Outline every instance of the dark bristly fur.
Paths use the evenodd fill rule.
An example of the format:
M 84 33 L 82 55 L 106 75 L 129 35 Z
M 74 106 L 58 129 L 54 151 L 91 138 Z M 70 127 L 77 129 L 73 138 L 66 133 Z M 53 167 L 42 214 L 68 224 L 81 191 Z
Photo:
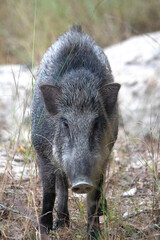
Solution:
M 102 190 L 104 176 L 111 150 L 117 137 L 118 125 L 117 100 L 117 94 L 121 85 L 114 83 L 110 67 L 108 61 L 101 48 L 97 46 L 95 42 L 91 37 L 84 33 L 79 25 L 74 25 L 68 32 L 59 38 L 57 42 L 50 47 L 42 59 L 36 84 L 34 89 L 34 93 L 32 109 L 32 142 L 37 153 L 37 159 L 39 167 L 43 189 L 43 202 L 42 213 L 40 219 L 40 230 L 43 237 L 52 227 L 53 218 L 52 212 L 57 191 L 58 199 L 57 216 L 55 229 L 69 224 L 68 199 L 68 182 L 70 182 L 73 190 L 80 193 L 87 192 L 88 228 L 89 239 L 94 239 L 98 237 L 100 231 L 99 224 L 99 214 L 102 213 L 100 201 L 103 195 Z

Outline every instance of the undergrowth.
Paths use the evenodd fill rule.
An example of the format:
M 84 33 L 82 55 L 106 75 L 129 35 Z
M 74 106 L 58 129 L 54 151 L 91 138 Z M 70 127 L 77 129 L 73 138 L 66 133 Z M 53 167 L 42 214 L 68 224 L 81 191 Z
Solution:
M 150 1 L 142 0 L 84 0 L 78 1 L 72 0 L 68 1 L 60 0 L 29 0 L 0 0 L 0 64 L 16 63 L 32 65 L 33 49 L 33 45 L 35 40 L 34 50 L 35 49 L 34 59 L 36 64 L 39 64 L 41 58 L 48 47 L 56 40 L 58 36 L 62 34 L 73 24 L 81 24 L 84 30 L 90 34 L 97 42 L 101 47 L 105 47 L 121 41 L 131 36 L 148 32 L 156 31 L 160 29 L 160 1 L 154 0 Z M 33 26 L 36 31 L 36 36 L 34 36 Z M 36 9 L 36 22 L 35 19 L 35 7 Z
M 0 46 L 3 46 L 0 56 L 0 63 L 14 63 L 31 64 L 32 68 L 39 62 L 43 54 L 46 50 L 56 39 L 58 35 L 63 33 L 69 27 L 74 23 L 80 23 L 87 32 L 93 36 L 102 47 L 115 43 L 136 34 L 157 30 L 160 26 L 157 20 L 160 16 L 159 10 L 160 4 L 157 0 L 149 1 L 141 0 L 105 1 L 87 0 L 79 2 L 72 0 L 68 2 L 60 1 L 25 0 L 21 1 L 6 0 L 4 4 L 4 1 L 0 0 Z M 106 174 L 105 188 L 107 203 L 107 211 L 100 217 L 101 233 L 100 240 L 137 239 L 160 239 L 160 139 L 155 139 L 150 132 L 150 139 L 134 139 L 125 133 L 124 129 L 121 127 L 119 133 L 119 137 L 114 149 L 109 168 Z M 42 190 L 35 157 L 30 140 L 30 121 L 25 125 L 23 116 L 22 121 L 19 126 L 16 136 L 12 136 L 9 140 L 0 144 L 0 154 L 5 164 L 3 170 L 0 174 L 0 239 L 10 240 L 11 239 L 36 240 L 36 227 L 41 210 Z M 51 239 L 61 239 L 65 240 L 72 239 L 86 239 L 86 232 L 87 218 L 85 197 L 76 195 L 69 190 L 70 227 L 59 231 L 50 233 Z M 26 94 L 26 99 L 31 98 L 32 94 L 32 89 L 28 96 Z M 25 115 L 26 107 L 25 103 L 22 110 Z M 56 215 L 56 205 L 55 203 L 54 216 Z M 34 83 L 34 77 L 32 80 L 32 87 Z M 18 168 L 18 172 L 14 170 Z M 102 199 L 102 207 L 104 202 Z

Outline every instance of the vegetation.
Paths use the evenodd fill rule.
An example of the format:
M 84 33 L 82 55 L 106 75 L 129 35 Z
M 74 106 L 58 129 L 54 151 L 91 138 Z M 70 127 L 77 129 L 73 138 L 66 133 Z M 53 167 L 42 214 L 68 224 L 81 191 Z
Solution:
M 114 149 L 105 184 L 106 195 L 108 208 L 107 213 L 100 217 L 101 227 L 101 236 L 100 240 L 135 239 L 140 239 L 157 240 L 160 236 L 160 204 L 159 199 L 160 195 L 159 174 L 160 168 L 159 141 L 151 139 L 150 140 L 132 139 L 126 134 L 123 128 L 120 128 L 118 140 Z M 18 146 L 11 141 L 5 144 L 5 153 L 1 151 L 1 155 L 7 157 L 7 162 L 4 173 L 0 175 L 1 190 L 0 199 L 0 234 L 2 240 L 16 239 L 31 240 L 36 240 L 36 226 L 41 209 L 42 194 L 40 181 L 33 153 L 30 147 L 30 141 L 25 146 L 25 141 L 20 140 L 22 145 Z M 61 239 L 66 240 L 70 239 L 75 240 L 77 239 L 86 240 L 86 227 L 87 221 L 86 204 L 84 195 L 74 195 L 70 189 L 69 191 L 70 228 L 66 228 L 55 232 L 50 232 L 50 239 Z M 17 161 L 22 162 L 22 169 L 19 176 L 13 169 Z M 56 204 L 53 215 L 56 216 Z
M 143 0 L 83 0 L 79 1 L 71 0 L 67 1 L 61 0 L 5 0 L 0 0 L 0 64 L 17 63 L 31 65 L 38 65 L 42 56 L 46 50 L 57 38 L 61 34 L 74 23 L 82 24 L 84 30 L 94 37 L 99 44 L 104 47 L 120 41 L 136 34 L 144 33 L 159 30 L 160 28 L 160 2 L 156 0 L 149 1 Z M 121 126 L 119 133 L 119 137 L 111 157 L 111 162 L 107 174 L 105 185 L 108 208 L 107 213 L 100 218 L 102 232 L 100 240 L 146 239 L 151 240 L 155 240 L 160 239 L 160 139 L 155 140 L 150 132 L 149 138 L 141 139 L 132 139 Z M 42 191 L 39 175 L 34 153 L 32 149 L 30 138 L 30 123 L 22 121 L 19 126 L 16 136 L 10 136 L 9 140 L 4 142 L 0 142 L 0 239 L 5 240 L 13 239 L 30 240 L 36 240 L 36 226 L 41 209 Z M 51 239 L 73 240 L 86 239 L 86 226 L 87 220 L 85 199 L 83 195 L 79 196 L 75 195 L 69 190 L 70 227 L 50 234 Z M 26 93 L 26 100 L 31 97 L 31 92 Z M 24 115 L 26 111 L 26 104 L 23 110 Z M 56 205 L 53 213 L 56 215 Z
M 82 25 L 84 30 L 88 32 L 103 48 L 125 39 L 133 35 L 143 33 L 159 30 L 160 28 L 160 1 L 154 0 L 150 1 L 142 0 L 83 0 L 79 1 L 71 0 L 67 1 L 61 0 L 4 0 L 0 0 L 0 64 L 17 63 L 30 65 L 32 61 L 33 42 L 34 42 L 35 62 L 37 65 L 47 48 L 56 40 L 58 36 L 65 32 L 71 25 L 77 23 Z

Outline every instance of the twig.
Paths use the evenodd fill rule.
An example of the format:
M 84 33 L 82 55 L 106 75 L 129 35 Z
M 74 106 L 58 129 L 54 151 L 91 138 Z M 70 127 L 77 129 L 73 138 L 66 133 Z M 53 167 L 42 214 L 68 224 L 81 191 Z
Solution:
M 11 211 L 11 212 L 19 214 L 21 213 L 17 210 L 15 210 L 6 206 L 2 204 L 0 204 L 0 211 L 3 210 Z

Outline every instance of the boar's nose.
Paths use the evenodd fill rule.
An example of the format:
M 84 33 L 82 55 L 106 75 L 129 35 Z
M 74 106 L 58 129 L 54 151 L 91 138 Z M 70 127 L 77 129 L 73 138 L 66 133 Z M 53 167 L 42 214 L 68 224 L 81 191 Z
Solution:
M 72 191 L 78 194 L 84 194 L 89 192 L 93 190 L 94 187 L 92 183 L 85 181 L 82 181 L 78 182 L 74 184 L 72 184 Z

